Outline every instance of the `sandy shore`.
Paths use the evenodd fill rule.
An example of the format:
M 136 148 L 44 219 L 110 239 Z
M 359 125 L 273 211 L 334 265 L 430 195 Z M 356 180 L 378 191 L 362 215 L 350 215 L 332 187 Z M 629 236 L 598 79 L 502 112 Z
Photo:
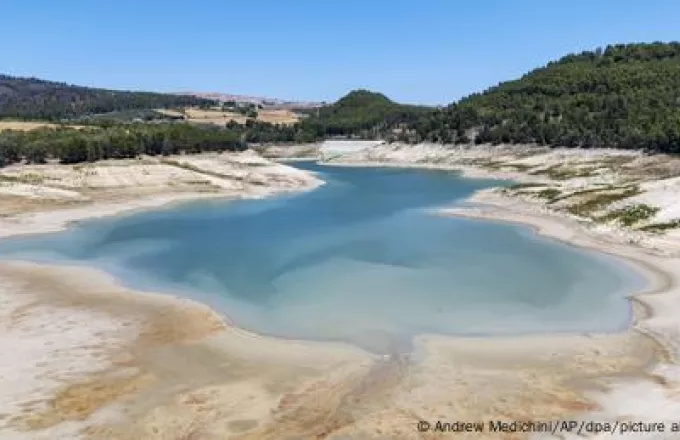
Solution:
M 536 227 L 539 233 L 581 246 L 615 254 L 649 277 L 649 290 L 635 297 L 636 322 L 630 330 L 617 334 L 552 335 L 500 338 L 459 338 L 425 335 L 416 339 L 412 355 L 381 358 L 343 344 L 279 340 L 255 335 L 230 326 L 203 305 L 167 295 L 127 290 L 105 273 L 78 267 L 51 267 L 22 262 L 0 264 L 0 348 L 17 356 L 0 368 L 0 389 L 11 391 L 0 396 L 0 437 L 5 438 L 188 439 L 228 438 L 243 439 L 326 438 L 394 439 L 441 438 L 441 434 L 417 432 L 417 421 L 455 421 L 593 419 L 602 422 L 628 418 L 636 420 L 670 421 L 680 413 L 680 373 L 675 362 L 680 343 L 680 320 L 673 316 L 678 309 L 678 271 L 680 260 L 640 246 L 627 245 L 617 235 L 598 234 L 570 219 L 540 210 L 535 205 L 487 191 L 473 198 L 485 207 L 446 209 L 439 214 L 518 222 Z M 5 235 L 63 228 L 68 221 L 120 212 L 121 207 L 76 208 L 55 218 L 32 212 L 1 220 L 0 229 Z M 147 205 L 119 204 L 133 210 L 173 201 L 155 195 Z M 527 433 L 486 434 L 481 437 L 526 438 Z M 479 434 L 462 434 L 460 438 L 481 438 Z M 186 193 L 176 197 L 215 196 Z M 413 166 L 447 166 L 425 163 Z

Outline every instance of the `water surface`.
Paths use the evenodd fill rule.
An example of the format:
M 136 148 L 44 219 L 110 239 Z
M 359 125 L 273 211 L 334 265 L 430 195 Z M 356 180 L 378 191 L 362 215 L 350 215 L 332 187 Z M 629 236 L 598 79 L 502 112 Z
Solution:
M 167 209 L 87 222 L 56 234 L 0 241 L 0 255 L 6 258 L 22 258 L 66 262 L 77 261 L 103 268 L 121 277 L 124 283 L 135 288 L 180 292 L 209 303 L 240 326 L 255 331 L 286 337 L 349 341 L 374 350 L 387 350 L 390 343 L 405 343 L 413 334 L 502 335 L 537 332 L 617 331 L 628 324 L 629 306 L 624 296 L 642 286 L 642 279 L 611 258 L 536 237 L 527 227 L 431 215 L 431 208 L 459 202 L 478 189 L 493 186 L 499 182 L 467 179 L 442 171 L 325 167 L 311 163 L 296 163 L 298 167 L 318 171 L 327 184 L 312 192 L 264 200 L 195 202 Z

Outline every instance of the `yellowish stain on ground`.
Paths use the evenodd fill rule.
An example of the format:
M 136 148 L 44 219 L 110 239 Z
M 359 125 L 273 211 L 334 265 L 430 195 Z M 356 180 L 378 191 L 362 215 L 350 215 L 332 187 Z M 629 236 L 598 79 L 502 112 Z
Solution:
M 65 421 L 81 421 L 86 419 L 99 409 L 118 400 L 122 397 L 139 391 L 153 382 L 153 376 L 144 374 L 138 374 L 131 377 L 105 379 L 96 379 L 89 382 L 71 385 L 59 391 L 55 398 L 48 403 L 48 408 L 43 411 L 35 413 L 30 413 L 24 418 L 17 419 L 15 423 L 27 430 L 39 430 L 54 426 Z

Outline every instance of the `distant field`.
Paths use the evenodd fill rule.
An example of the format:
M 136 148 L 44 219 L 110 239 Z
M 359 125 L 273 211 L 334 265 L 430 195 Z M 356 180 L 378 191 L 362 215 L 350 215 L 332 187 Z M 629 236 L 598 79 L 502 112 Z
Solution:
M 258 114 L 258 119 L 264 122 L 283 124 L 293 124 L 299 121 L 300 119 L 299 115 L 289 110 L 285 109 L 280 109 L 276 110 L 261 110 Z
M 220 109 L 210 109 L 188 108 L 185 112 L 189 122 L 198 123 L 223 125 L 232 120 L 240 124 L 245 124 L 247 119 L 244 115 L 233 112 L 223 111 Z M 296 113 L 286 109 L 269 110 L 265 109 L 258 112 L 258 120 L 264 122 L 279 124 L 295 124 L 300 118 Z M 63 125 L 40 121 L 4 121 L 0 120 L 0 131 L 11 130 L 29 131 L 34 129 L 50 127 L 54 129 Z M 158 109 L 157 112 L 173 117 L 184 116 L 181 112 L 174 110 Z M 80 129 L 84 126 L 74 125 L 66 125 L 67 127 Z
M 0 121 L 0 131 L 9 130 L 17 130 L 26 131 L 33 130 L 39 128 L 50 127 L 55 128 L 60 126 L 59 124 L 55 124 L 51 123 L 35 121 Z M 83 126 L 67 126 L 71 128 L 77 128 L 79 129 Z
M 211 123 L 222 125 L 232 120 L 240 124 L 245 124 L 247 118 L 243 115 L 235 112 L 223 111 L 220 109 L 208 109 L 188 108 L 185 112 L 189 122 L 211 124 Z M 270 110 L 264 109 L 258 111 L 258 116 L 257 120 L 264 122 L 280 124 L 294 124 L 300 119 L 298 115 L 291 111 L 286 109 L 282 109 Z M 171 116 L 182 116 L 181 112 L 173 110 L 169 110 L 159 109 L 158 112 Z

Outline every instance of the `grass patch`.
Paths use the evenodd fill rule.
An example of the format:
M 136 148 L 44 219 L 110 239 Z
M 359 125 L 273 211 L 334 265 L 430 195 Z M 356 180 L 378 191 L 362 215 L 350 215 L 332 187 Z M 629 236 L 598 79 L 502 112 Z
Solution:
M 221 179 L 234 180 L 244 180 L 244 176 L 231 175 L 223 174 L 215 171 L 207 170 L 186 162 L 182 162 L 170 159 L 162 159 L 160 163 L 168 165 L 209 176 L 216 177 Z
M 505 165 L 501 162 L 489 161 L 488 162 L 478 165 L 481 167 L 488 170 L 497 171 L 501 170 Z
M 557 199 L 561 194 L 561 191 L 558 190 L 554 188 L 547 188 L 536 193 L 536 196 L 540 198 L 547 199 L 549 203 L 551 203 Z
M 680 176 L 680 170 L 669 166 L 646 166 L 636 171 L 640 176 L 647 177 L 652 177 L 657 180 L 661 180 Z
M 546 184 L 540 183 L 535 183 L 527 182 L 525 183 L 520 183 L 514 184 L 508 187 L 506 187 L 510 190 L 519 190 L 527 188 L 533 188 L 546 186 Z
M 551 170 L 556 168 L 560 166 L 558 165 L 554 165 L 547 168 L 529 171 L 528 174 L 533 175 L 548 175 L 550 171 Z
M 181 182 L 181 183 L 191 185 L 199 185 L 203 186 L 210 185 L 213 183 L 207 180 L 197 179 L 186 179 Z
M 637 204 L 612 211 L 596 220 L 604 222 L 616 221 L 625 226 L 632 226 L 641 221 L 647 220 L 656 214 L 659 210 L 659 208 L 643 204 Z
M 610 186 L 606 186 L 608 187 L 592 188 L 576 191 L 560 196 L 553 201 L 558 201 L 567 199 L 573 197 L 581 196 L 583 195 L 601 192 L 606 191 L 611 191 L 616 190 L 616 187 Z
M 15 176 L 3 175 L 5 174 L 0 174 L 0 181 L 5 182 L 19 182 L 19 179 Z
M 461 164 L 466 165 L 476 166 L 484 169 L 497 171 L 504 167 L 506 163 L 492 160 L 493 159 L 479 158 L 473 159 L 465 159 L 460 161 Z
M 616 155 L 612 156 L 604 157 L 600 159 L 589 162 L 595 165 L 599 165 L 607 167 L 615 167 L 627 164 L 635 160 L 635 156 Z
M 625 189 L 624 191 L 617 193 L 611 193 L 599 194 L 583 202 L 570 206 L 566 208 L 569 213 L 581 216 L 589 216 L 593 213 L 600 210 L 609 205 L 615 202 L 640 194 L 640 190 L 636 185 Z
M 184 169 L 191 171 L 197 172 L 201 172 L 203 171 L 199 168 L 189 163 L 185 162 L 181 162 L 176 160 L 166 159 L 162 159 L 161 158 L 160 163 Z
M 28 172 L 30 173 L 24 173 L 19 176 L 19 178 L 22 182 L 36 184 L 43 183 L 45 178 L 41 175 L 36 173 L 32 173 Z
M 45 179 L 42 175 L 36 173 L 32 173 L 23 173 L 17 176 L 7 175 L 0 175 L 0 181 L 16 183 L 37 184 L 43 183 Z
M 527 174 L 534 175 L 545 175 L 554 180 L 567 180 L 579 177 L 592 177 L 594 172 L 597 168 L 592 167 L 584 168 L 572 168 L 561 165 L 553 165 L 544 169 L 531 171 Z
M 521 164 L 514 164 L 510 163 L 503 166 L 509 168 L 510 168 L 516 171 L 520 171 L 525 172 L 535 167 L 531 165 Z
M 640 228 L 640 230 L 651 232 L 662 232 L 667 230 L 672 229 L 680 228 L 680 219 L 676 219 L 671 221 L 667 222 L 651 224 Z

